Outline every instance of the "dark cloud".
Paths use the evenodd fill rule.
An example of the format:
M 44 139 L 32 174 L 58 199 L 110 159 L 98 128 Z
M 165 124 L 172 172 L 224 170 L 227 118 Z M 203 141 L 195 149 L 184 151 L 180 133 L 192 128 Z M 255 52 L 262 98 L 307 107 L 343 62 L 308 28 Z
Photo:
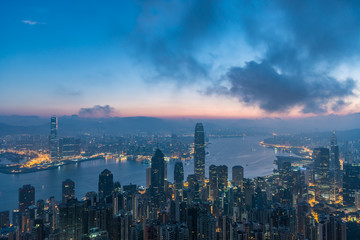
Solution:
M 231 36 L 243 36 L 249 46 L 256 51 L 262 51 L 257 59 L 249 59 L 245 66 L 234 66 L 227 71 L 219 85 L 208 89 L 208 93 L 220 93 L 234 97 L 250 105 L 255 105 L 269 112 L 283 112 L 295 106 L 303 106 L 302 111 L 308 113 L 322 113 L 330 110 L 337 111 L 346 106 L 345 98 L 354 94 L 355 80 L 340 81 L 330 75 L 331 71 L 341 64 L 348 64 L 355 60 L 359 60 L 360 44 L 360 2 L 337 0 L 294 0 L 255 1 L 247 0 L 211 1 L 207 0 L 191 1 L 169 1 L 153 0 L 151 1 L 138 1 L 141 11 L 138 22 L 131 39 L 138 60 L 150 65 L 154 73 L 153 79 L 164 79 L 187 84 L 199 79 L 209 79 L 213 78 L 211 62 L 205 64 L 197 55 L 204 45 L 211 45 Z
M 297 106 L 302 107 L 303 113 L 322 113 L 328 111 L 328 103 L 337 100 L 333 105 L 333 109 L 337 109 L 346 103 L 341 99 L 351 95 L 355 84 L 354 80 L 349 79 L 342 83 L 333 78 L 326 76 L 316 76 L 308 77 L 278 73 L 269 63 L 264 62 L 260 63 L 253 62 L 249 62 L 243 67 L 234 67 L 230 69 L 226 76 L 230 84 L 230 88 L 222 87 L 216 87 L 209 90 L 209 93 L 214 93 L 229 95 L 236 98 L 240 101 L 250 105 L 258 105 L 260 108 L 269 112 L 283 112 Z M 316 80 L 310 79 L 315 77 Z
M 312 1 L 308 0 L 296 1 L 277 0 L 269 2 L 265 1 L 246 1 L 240 11 L 240 23 L 248 43 L 255 48 L 260 46 L 266 49 L 259 63 L 249 62 L 243 67 L 231 67 L 222 80 L 230 87 L 219 86 L 210 88 L 208 92 L 212 93 L 216 92 L 234 97 L 249 105 L 255 105 L 268 112 L 282 112 L 296 106 L 301 106 L 304 113 L 324 113 L 330 110 L 337 111 L 346 105 L 344 98 L 354 95 L 355 81 L 351 78 L 343 82 L 330 76 L 329 72 L 340 63 L 349 63 L 349 59 L 357 58 L 360 48 L 360 35 L 358 29 L 360 25 L 359 3 L 355 3 L 348 1 Z
M 80 117 L 90 117 L 97 118 L 110 117 L 113 112 L 114 114 L 115 109 L 112 107 L 108 105 L 103 106 L 97 105 L 94 106 L 90 108 L 81 108 L 78 113 Z
M 155 71 L 153 79 L 167 79 L 174 80 L 180 83 L 184 82 L 189 83 L 197 79 L 201 79 L 208 78 L 209 66 L 198 60 L 194 53 L 196 48 L 200 46 L 205 39 L 209 40 L 208 38 L 217 24 L 218 17 L 217 6 L 220 1 L 216 0 L 203 0 L 187 2 L 169 1 L 154 0 L 152 1 L 139 1 L 142 10 L 138 20 L 138 24 L 131 39 L 132 46 L 135 46 L 135 56 L 142 62 L 150 63 L 152 67 Z

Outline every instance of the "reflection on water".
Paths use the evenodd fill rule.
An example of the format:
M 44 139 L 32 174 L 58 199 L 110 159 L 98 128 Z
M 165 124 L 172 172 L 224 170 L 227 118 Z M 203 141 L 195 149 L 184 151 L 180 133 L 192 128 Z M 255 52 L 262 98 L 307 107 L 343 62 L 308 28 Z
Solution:
M 76 188 L 75 192 L 77 197 L 80 198 L 90 191 L 97 191 L 99 173 L 106 168 L 110 170 L 114 175 L 114 181 L 119 181 L 123 185 L 131 183 L 142 185 L 146 185 L 146 168 L 148 165 L 130 161 L 124 162 L 113 160 L 100 159 L 69 165 L 62 166 L 57 169 L 18 175 L 14 175 L 0 174 L 0 211 L 14 209 L 18 207 L 18 189 L 25 184 L 30 184 L 35 186 L 36 191 L 35 195 L 37 199 L 45 199 L 54 195 L 56 200 L 61 200 L 61 182 L 68 178 L 72 179 L 75 183 Z M 246 137 L 245 139 L 241 138 L 227 138 L 211 139 L 206 151 L 210 153 L 206 157 L 206 173 L 208 176 L 208 167 L 212 164 L 220 165 L 224 164 L 229 167 L 229 179 L 231 179 L 231 167 L 235 165 L 243 165 L 246 177 L 250 177 L 263 176 L 272 173 L 273 167 L 274 154 L 272 150 L 257 145 L 265 137 Z M 168 162 L 168 177 L 169 181 L 173 181 L 174 162 Z M 186 176 L 193 172 L 193 161 L 189 164 L 184 164 L 184 171 Z

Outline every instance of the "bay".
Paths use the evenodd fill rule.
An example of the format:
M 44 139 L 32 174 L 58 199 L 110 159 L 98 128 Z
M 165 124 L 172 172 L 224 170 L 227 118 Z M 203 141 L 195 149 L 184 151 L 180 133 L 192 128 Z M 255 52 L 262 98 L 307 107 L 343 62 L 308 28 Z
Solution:
M 121 185 L 126 185 L 130 183 L 146 186 L 146 169 L 149 165 L 131 161 L 124 162 L 112 160 L 99 159 L 70 165 L 66 165 L 56 169 L 31 173 L 14 175 L 4 174 L 0 173 L 0 211 L 17 209 L 18 205 L 18 189 L 26 184 L 32 184 L 35 188 L 35 194 L 36 200 L 41 199 L 46 199 L 51 196 L 54 196 L 56 200 L 61 201 L 62 181 L 69 178 L 75 182 L 75 194 L 77 198 L 82 198 L 88 191 L 98 191 L 98 175 L 106 168 L 110 170 L 114 176 L 114 181 L 120 181 Z M 251 137 L 216 138 L 210 139 L 206 149 L 206 174 L 208 177 L 208 169 L 211 164 L 220 165 L 227 165 L 229 172 L 229 179 L 231 179 L 231 168 L 235 165 L 242 165 L 244 168 L 244 173 L 245 177 L 250 178 L 272 174 L 274 167 L 273 163 L 275 156 L 272 149 L 262 147 L 258 144 L 267 136 Z M 193 160 L 184 165 L 185 179 L 188 174 L 192 174 L 194 170 Z M 168 180 L 173 182 L 174 162 L 168 162 Z

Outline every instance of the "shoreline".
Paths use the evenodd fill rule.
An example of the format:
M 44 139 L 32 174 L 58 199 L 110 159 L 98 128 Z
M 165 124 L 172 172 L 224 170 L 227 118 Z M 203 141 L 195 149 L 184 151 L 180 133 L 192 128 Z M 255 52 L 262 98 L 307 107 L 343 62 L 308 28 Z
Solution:
M 31 173 L 43 171 L 50 170 L 66 165 L 68 165 L 82 162 L 94 160 L 99 159 L 104 159 L 106 158 L 101 156 L 97 156 L 95 157 L 91 157 L 82 159 L 70 160 L 63 160 L 59 162 L 55 163 L 52 163 L 45 167 L 46 166 L 42 167 L 39 168 L 39 166 L 30 168 L 20 168 L 20 166 L 9 166 L 11 167 L 1 166 L 0 169 L 0 173 L 11 175 L 13 174 L 15 175 Z M 14 172 L 13 173 L 14 170 L 18 170 Z

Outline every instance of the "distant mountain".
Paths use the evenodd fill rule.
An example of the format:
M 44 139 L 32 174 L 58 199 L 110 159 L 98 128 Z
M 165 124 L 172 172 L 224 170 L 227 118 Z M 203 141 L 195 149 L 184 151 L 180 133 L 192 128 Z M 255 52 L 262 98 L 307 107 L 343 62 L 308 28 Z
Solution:
M 348 134 L 356 134 L 353 129 L 360 128 L 360 113 L 356 113 L 343 116 L 332 115 L 292 119 L 269 118 L 257 119 L 184 119 L 166 119 L 150 117 L 123 117 L 101 118 L 84 118 L 76 115 L 59 117 L 59 136 L 72 136 L 87 133 L 98 135 L 107 134 L 113 135 L 146 133 L 150 134 L 159 133 L 184 133 L 193 134 L 195 122 L 203 122 L 207 133 L 225 133 L 268 134 L 273 132 L 280 133 L 289 133 L 328 132 L 332 130 L 340 131 L 351 130 Z M 0 116 L 0 135 L 29 133 L 27 134 L 48 134 L 50 119 L 34 116 Z

